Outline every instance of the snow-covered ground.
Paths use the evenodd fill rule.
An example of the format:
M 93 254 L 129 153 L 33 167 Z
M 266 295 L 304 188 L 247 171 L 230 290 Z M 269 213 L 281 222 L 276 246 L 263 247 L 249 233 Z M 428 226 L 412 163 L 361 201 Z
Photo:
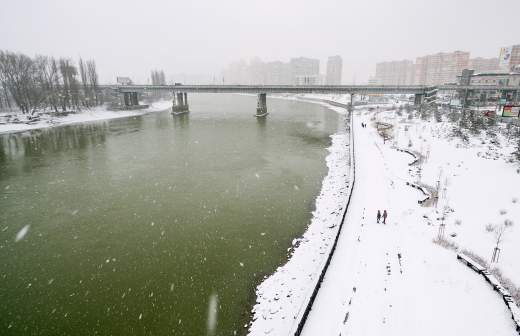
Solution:
M 520 263 L 517 258 L 520 254 L 520 165 L 510 161 L 514 147 L 513 143 L 498 132 L 495 138 L 485 134 L 470 138 L 468 144 L 451 135 L 452 124 L 446 122 L 438 123 L 419 120 L 403 121 L 393 110 L 378 114 L 378 119 L 395 124 L 394 136 L 395 146 L 412 150 L 426 156 L 422 164 L 421 183 L 436 187 L 437 181 L 441 181 L 441 195 L 437 208 L 422 208 L 423 222 L 437 230 L 444 207 L 449 206 L 445 221 L 447 238 L 464 249 L 470 250 L 489 262 L 491 258 L 494 245 L 494 235 L 486 231 L 486 224 L 501 224 L 507 219 L 512 220 L 513 224 L 504 235 L 499 262 L 492 265 L 500 268 L 505 276 L 520 286 Z M 415 173 L 413 180 L 418 178 Z
M 0 133 L 4 133 L 24 131 L 35 129 L 44 128 L 62 125 L 110 119 L 141 115 L 152 112 L 164 111 L 172 106 L 172 101 L 159 101 L 151 104 L 148 108 L 140 110 L 124 111 L 108 111 L 105 106 L 96 107 L 76 113 L 72 113 L 65 116 L 55 117 L 46 116 L 41 119 L 43 120 L 33 123 L 12 123 L 4 124 L 0 123 Z M 20 119 L 25 117 L 20 115 Z
M 501 299 L 482 278 L 457 261 L 455 254 L 432 243 L 437 229 L 425 223 L 422 217 L 424 210 L 416 201 L 422 197 L 417 190 L 406 186 L 405 181 L 410 180 L 407 163 L 411 161 L 410 155 L 395 150 L 389 141 L 385 145 L 372 127 L 360 128 L 360 122 L 365 121 L 370 125 L 371 114 L 365 114 L 355 119 L 356 184 L 344 227 L 335 253 L 302 335 L 513 335 L 514 326 L 507 309 Z M 376 213 L 378 209 L 389 209 L 389 219 L 386 225 L 376 223 Z
M 452 124 L 426 121 L 397 116 L 396 111 L 387 111 L 391 105 L 380 104 L 376 111 L 370 112 L 367 107 L 357 108 L 355 120 L 356 184 L 338 246 L 303 331 L 307 335 L 513 335 L 515 327 L 508 310 L 501 298 L 484 279 L 458 261 L 454 252 L 433 243 L 438 234 L 442 213 L 433 206 L 425 207 L 417 203 L 425 197 L 417 190 L 406 185 L 406 181 L 435 187 L 439 178 L 447 183 L 438 203 L 439 210 L 448 204 L 451 210 L 445 218 L 447 239 L 490 260 L 494 237 L 484 229 L 488 223 L 500 224 L 505 219 L 520 219 L 520 177 L 517 164 L 508 162 L 513 147 L 504 137 L 497 136 L 500 146 L 493 145 L 484 137 L 465 144 L 450 137 Z M 250 330 L 251 335 L 289 335 L 293 332 L 325 259 L 336 230 L 317 230 L 314 219 L 302 241 L 306 243 L 295 248 L 291 259 L 258 287 L 258 297 Z M 520 229 L 515 224 L 506 234 L 498 267 L 516 283 L 520 283 L 520 263 L 514 261 L 520 254 Z M 385 144 L 374 128 L 376 120 L 392 124 L 394 138 Z M 348 97 L 302 95 L 285 99 L 324 99 L 348 103 Z M 375 215 L 378 209 L 388 209 L 390 215 L 387 225 L 376 224 Z M 408 165 L 415 158 L 396 149 L 408 149 L 419 154 L 420 176 L 417 167 Z M 316 212 L 322 214 L 321 205 L 318 199 Z M 359 127 L 362 120 L 368 124 L 368 128 Z

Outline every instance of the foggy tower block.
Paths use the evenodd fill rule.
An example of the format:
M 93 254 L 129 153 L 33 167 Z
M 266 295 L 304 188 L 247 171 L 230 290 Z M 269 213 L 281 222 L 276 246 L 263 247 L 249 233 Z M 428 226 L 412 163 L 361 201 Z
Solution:
M 415 67 L 415 79 L 414 84 L 419 85 L 437 85 L 449 83 L 455 83 L 457 80 L 457 76 L 461 74 L 462 70 L 468 68 L 470 56 L 470 52 L 460 51 L 453 51 L 455 52 L 447 53 L 443 52 L 416 58 Z
M 414 65 L 413 61 L 409 60 L 403 60 L 401 61 L 393 61 L 377 63 L 376 68 L 375 84 L 386 85 L 412 85 L 414 81 Z
M 342 73 L 342 60 L 341 56 L 337 55 L 338 56 L 330 56 L 327 61 L 326 78 L 326 84 L 329 85 L 341 85 Z
M 320 74 L 320 60 L 312 58 L 302 57 L 291 58 L 289 62 L 276 61 L 264 62 L 258 57 L 253 58 L 250 62 L 242 61 L 230 63 L 222 72 L 223 78 L 223 83 L 227 84 L 272 85 L 320 85 L 324 84 L 335 85 L 341 85 L 342 69 L 342 58 L 339 56 L 332 56 L 328 58 L 326 75 Z
M 292 73 L 292 84 L 299 85 L 314 85 L 319 84 L 320 78 L 319 70 L 319 66 L 320 60 L 316 59 L 301 57 L 296 58 L 292 58 L 290 61 L 290 65 Z

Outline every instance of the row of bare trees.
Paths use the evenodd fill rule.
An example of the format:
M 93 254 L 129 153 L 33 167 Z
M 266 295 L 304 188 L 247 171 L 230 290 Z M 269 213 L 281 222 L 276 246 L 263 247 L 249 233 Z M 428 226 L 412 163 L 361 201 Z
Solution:
M 152 70 L 151 73 L 151 79 L 152 85 L 166 85 L 166 80 L 164 71 L 160 70 Z
M 152 70 L 151 73 L 151 81 L 152 85 L 166 85 L 166 79 L 165 74 L 163 70 Z M 153 92 L 153 96 L 156 100 L 157 99 L 163 98 L 167 96 L 164 92 L 159 91 L 155 91 Z
M 81 58 L 77 65 L 69 58 L 57 58 L 39 55 L 33 58 L 21 53 L 0 50 L 0 79 L 3 105 L 11 109 L 12 103 L 24 113 L 33 114 L 38 111 L 49 110 L 56 112 L 63 111 L 75 111 L 98 105 L 103 103 L 99 88 L 99 81 L 95 63 L 92 59 L 84 62 Z

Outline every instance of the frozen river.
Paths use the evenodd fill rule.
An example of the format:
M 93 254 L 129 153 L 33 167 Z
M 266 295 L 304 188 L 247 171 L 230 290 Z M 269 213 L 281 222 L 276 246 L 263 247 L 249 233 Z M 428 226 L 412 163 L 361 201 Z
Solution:
M 255 119 L 256 97 L 232 95 L 190 95 L 191 114 L 173 117 L 168 111 L 135 117 L 0 136 L 0 335 L 206 335 L 209 325 L 220 335 L 244 334 L 254 300 L 255 287 L 285 261 L 293 239 L 301 235 L 310 221 L 315 199 L 327 170 L 325 162 L 331 134 L 337 132 L 340 116 L 323 106 L 295 101 L 271 99 L 267 102 L 270 114 L 266 120 Z

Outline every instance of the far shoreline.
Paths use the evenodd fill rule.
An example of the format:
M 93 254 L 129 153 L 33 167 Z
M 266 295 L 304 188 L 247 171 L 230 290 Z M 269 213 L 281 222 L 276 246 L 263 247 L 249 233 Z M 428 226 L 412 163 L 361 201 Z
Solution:
M 73 125 L 84 124 L 101 121 L 140 116 L 152 113 L 164 111 L 171 108 L 173 102 L 164 100 L 160 100 L 151 104 L 148 108 L 141 110 L 134 111 L 136 110 L 109 111 L 104 106 L 93 109 L 71 114 L 65 117 L 57 118 L 58 123 L 50 124 L 46 120 L 31 125 L 22 123 L 18 124 L 10 124 L 0 125 L 0 136 L 10 134 L 15 134 L 37 130 Z M 17 126 L 21 126 L 23 128 L 18 128 Z

